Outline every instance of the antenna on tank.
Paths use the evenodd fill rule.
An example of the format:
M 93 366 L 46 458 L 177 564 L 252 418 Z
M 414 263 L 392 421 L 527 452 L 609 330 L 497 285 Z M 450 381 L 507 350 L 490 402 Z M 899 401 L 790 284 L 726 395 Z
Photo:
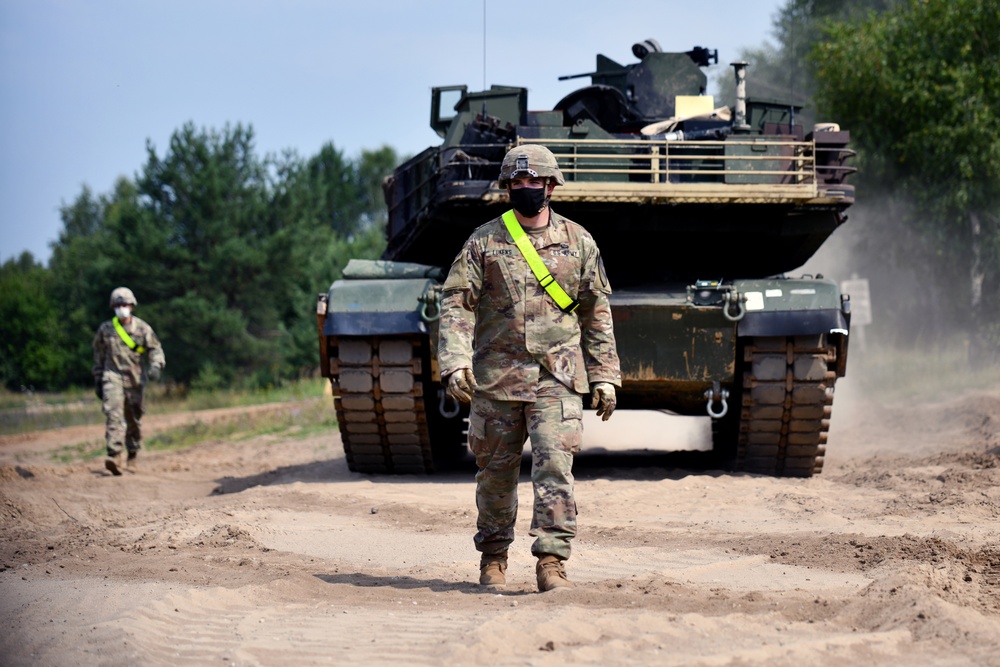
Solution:
M 483 90 L 486 90 L 486 75 L 487 53 L 486 47 L 487 13 L 486 11 L 487 7 L 487 0 L 483 0 Z
M 794 115 L 795 85 L 798 63 L 798 59 L 795 52 L 795 20 L 793 15 L 790 21 L 790 26 L 789 30 L 791 46 L 790 50 L 792 57 L 792 63 L 789 69 L 789 98 L 790 102 L 789 109 L 789 134 L 794 135 Z
M 486 76 L 487 50 L 486 46 L 487 24 L 487 0 L 483 0 L 483 82 L 482 90 L 486 91 Z M 484 96 L 482 111 L 482 118 L 485 123 L 487 114 L 486 101 Z

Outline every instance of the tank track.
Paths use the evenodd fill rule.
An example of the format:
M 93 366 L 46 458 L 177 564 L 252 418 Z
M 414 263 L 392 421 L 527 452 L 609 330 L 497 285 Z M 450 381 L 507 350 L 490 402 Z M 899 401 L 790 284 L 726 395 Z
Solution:
M 836 377 L 836 349 L 821 335 L 758 338 L 749 339 L 743 347 L 741 407 L 736 454 L 736 469 L 749 472 L 783 476 L 807 477 L 820 473 L 823 467 Z
M 336 413 L 348 467 L 354 472 L 401 474 L 424 474 L 433 471 L 433 457 L 423 395 L 422 366 L 423 343 L 419 337 L 359 337 L 339 339 L 335 350 L 330 351 L 331 373 L 335 380 L 334 388 Z

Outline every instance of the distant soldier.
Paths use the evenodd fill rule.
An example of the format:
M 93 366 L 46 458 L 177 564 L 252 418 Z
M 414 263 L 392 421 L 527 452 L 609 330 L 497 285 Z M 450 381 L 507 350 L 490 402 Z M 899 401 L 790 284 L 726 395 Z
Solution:
M 116 316 L 101 325 L 93 341 L 95 392 L 103 404 L 102 409 L 106 417 L 106 468 L 115 476 L 121 475 L 123 470 L 137 472 L 137 456 L 142 443 L 141 420 L 144 413 L 143 389 L 148 378 L 157 381 L 165 364 L 165 357 L 159 340 L 150 325 L 131 314 L 138 302 L 128 287 L 118 287 L 111 292 L 110 305 Z M 127 450 L 127 465 L 122 459 L 123 450 Z M 148 373 L 144 368 L 144 358 L 148 366 Z
M 570 542 L 576 533 L 577 508 L 574 496 L 572 462 L 582 443 L 582 394 L 593 394 L 592 406 L 606 421 L 614 410 L 621 377 L 609 302 L 610 288 L 595 240 L 584 228 L 550 210 L 548 201 L 555 187 L 565 182 L 554 155 L 544 146 L 528 145 L 511 149 L 502 161 L 498 185 L 507 189 L 513 210 L 476 229 L 456 258 L 445 283 L 440 322 L 439 365 L 450 396 L 470 404 L 469 445 L 477 460 L 477 532 L 473 541 L 481 553 L 480 584 L 490 586 L 505 585 L 508 548 L 513 541 L 517 507 L 517 485 L 525 439 L 532 441 L 534 505 L 530 532 L 539 592 L 571 586 L 562 563 L 570 557 Z

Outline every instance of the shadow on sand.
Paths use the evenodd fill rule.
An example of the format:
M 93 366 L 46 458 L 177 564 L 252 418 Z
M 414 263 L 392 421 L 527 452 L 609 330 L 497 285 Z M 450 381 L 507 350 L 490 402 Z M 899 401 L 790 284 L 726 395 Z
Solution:
M 591 450 L 584 449 L 574 459 L 574 475 L 579 480 L 612 479 L 649 481 L 664 479 L 679 479 L 692 475 L 705 475 L 718 476 L 726 473 L 719 467 L 717 457 L 710 452 L 633 450 L 609 451 L 600 448 Z M 213 495 L 237 493 L 253 487 L 297 483 L 330 483 L 366 480 L 376 483 L 402 484 L 441 483 L 467 483 L 474 479 L 476 468 L 474 460 L 470 454 L 441 471 L 428 475 L 380 475 L 350 472 L 343 458 L 286 466 L 243 477 L 223 477 L 216 480 L 217 486 L 212 490 Z M 527 446 L 522 460 L 521 481 L 530 480 L 531 462 L 531 451 Z
M 527 590 L 521 590 L 505 587 L 501 589 L 485 587 L 471 582 L 463 582 L 447 581 L 439 579 L 421 579 L 405 575 L 379 576 L 363 573 L 336 573 L 334 574 L 314 574 L 315 577 L 329 584 L 343 584 L 360 587 L 368 587 L 379 588 L 388 587 L 405 590 L 427 589 L 434 592 L 454 592 L 473 595 L 496 595 L 501 592 L 505 597 L 514 596 L 533 595 L 535 591 Z

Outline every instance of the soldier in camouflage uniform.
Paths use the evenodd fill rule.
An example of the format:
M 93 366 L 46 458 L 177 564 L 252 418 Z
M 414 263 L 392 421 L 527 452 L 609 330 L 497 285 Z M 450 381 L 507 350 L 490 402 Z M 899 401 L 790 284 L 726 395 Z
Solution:
M 572 462 L 582 443 L 582 395 L 593 393 L 592 407 L 607 421 L 615 407 L 615 388 L 621 380 L 609 302 L 611 291 L 595 241 L 584 228 L 552 211 L 547 204 L 554 188 L 565 183 L 553 153 L 543 146 L 527 145 L 511 149 L 502 162 L 499 184 L 508 190 L 516 220 L 556 282 L 576 304 L 562 309 L 537 279 L 501 217 L 476 229 L 456 258 L 444 285 L 439 344 L 439 366 L 450 396 L 470 404 L 469 445 L 477 460 L 477 529 L 474 542 L 481 555 L 480 584 L 491 586 L 506 584 L 507 551 L 513 540 L 517 506 L 517 485 L 524 443 L 530 437 L 532 452 L 533 516 L 530 530 L 539 592 L 570 586 L 563 563 L 570 555 L 570 540 L 575 536 L 577 511 L 573 490 Z
M 106 468 L 115 476 L 121 475 L 124 469 L 136 473 L 138 452 L 141 447 L 141 419 L 144 413 L 143 389 L 148 378 L 156 381 L 165 365 L 165 357 L 159 340 L 150 325 L 131 314 L 137 303 L 131 289 L 120 287 L 112 291 L 110 302 L 116 316 L 100 326 L 93 341 L 94 363 L 92 371 L 95 381 L 95 393 L 102 402 L 102 409 L 106 417 Z M 127 465 L 123 460 L 123 450 L 127 450 Z M 148 373 L 143 367 L 144 358 L 148 364 Z

